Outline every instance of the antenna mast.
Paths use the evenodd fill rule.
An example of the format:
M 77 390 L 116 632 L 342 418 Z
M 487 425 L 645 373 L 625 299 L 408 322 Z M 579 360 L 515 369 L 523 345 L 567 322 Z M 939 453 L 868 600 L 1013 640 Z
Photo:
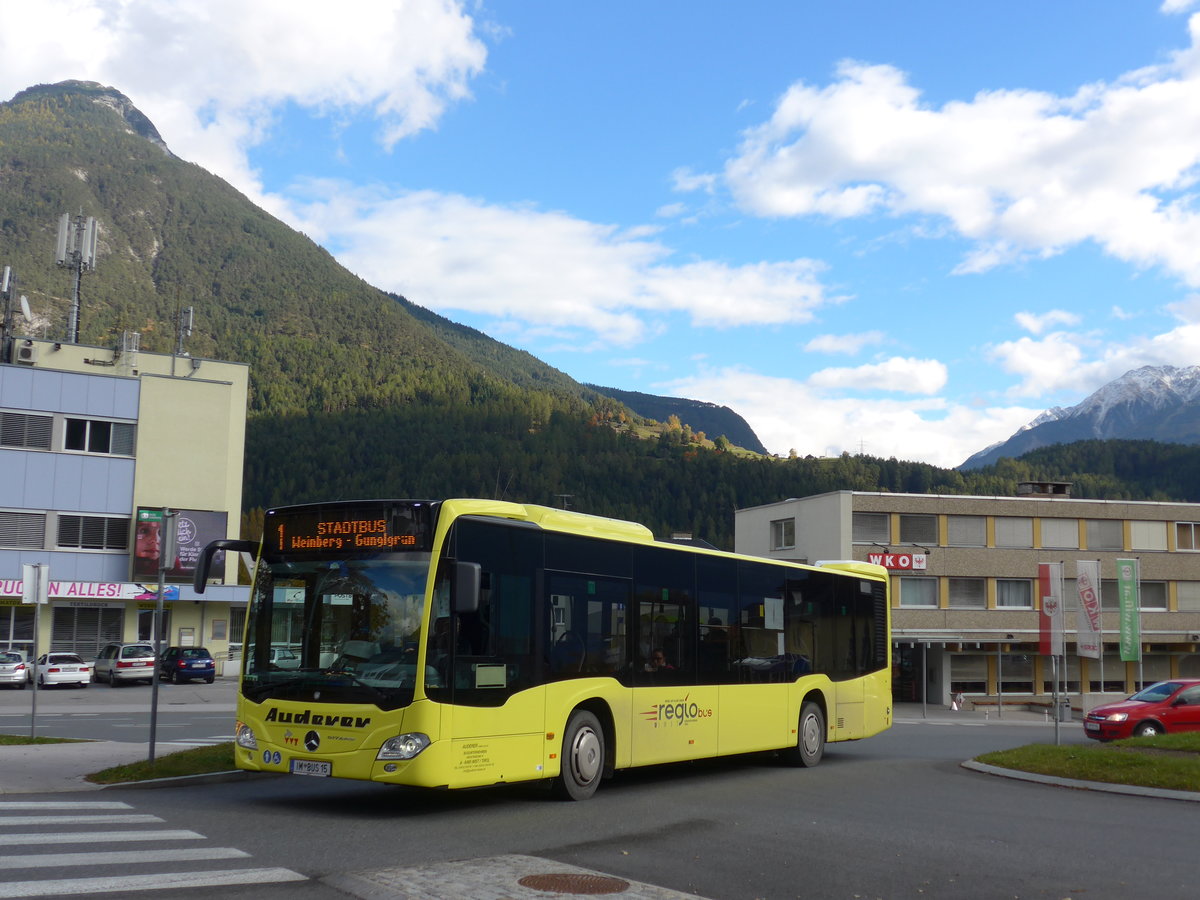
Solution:
M 82 273 L 94 271 L 98 230 L 96 220 L 92 217 L 84 217 L 81 210 L 72 223 L 70 213 L 64 213 L 60 218 L 57 238 L 56 261 L 57 266 L 71 269 L 73 273 L 73 289 L 72 302 L 65 340 L 69 343 L 79 344 L 80 296 Z

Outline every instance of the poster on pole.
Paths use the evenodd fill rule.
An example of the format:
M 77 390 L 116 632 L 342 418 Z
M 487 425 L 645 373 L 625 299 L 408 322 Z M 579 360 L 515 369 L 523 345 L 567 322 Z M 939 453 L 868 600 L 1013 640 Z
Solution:
M 1076 643 L 1078 656 L 1099 659 L 1101 655 L 1101 635 L 1102 629 L 1099 560 L 1078 560 L 1076 585 L 1078 594 Z
M 1123 661 L 1140 661 L 1141 655 L 1139 576 L 1137 559 L 1116 559 L 1120 633 L 1120 656 Z
M 1039 575 L 1038 579 L 1040 602 L 1039 630 L 1041 655 L 1059 656 L 1064 654 L 1063 614 L 1062 603 L 1063 568 L 1061 563 L 1040 563 L 1038 569 Z

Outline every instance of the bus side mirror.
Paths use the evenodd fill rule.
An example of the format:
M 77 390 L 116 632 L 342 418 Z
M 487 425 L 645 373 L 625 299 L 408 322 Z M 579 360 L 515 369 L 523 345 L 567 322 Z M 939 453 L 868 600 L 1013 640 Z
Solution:
M 454 572 L 453 599 L 453 612 L 458 613 L 473 613 L 478 611 L 480 599 L 482 576 L 480 563 L 456 562 Z
M 216 552 L 223 550 L 238 552 L 256 553 L 258 549 L 257 543 L 243 540 L 231 539 L 219 539 L 211 542 L 202 550 L 195 567 L 193 581 L 194 590 L 198 594 L 203 594 L 207 585 L 212 559 Z

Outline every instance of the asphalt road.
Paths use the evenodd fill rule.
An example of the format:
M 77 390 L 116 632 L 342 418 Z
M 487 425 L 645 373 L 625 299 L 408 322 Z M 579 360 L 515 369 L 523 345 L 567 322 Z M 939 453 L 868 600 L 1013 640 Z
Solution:
M 305 900 L 347 896 L 334 884 L 351 875 L 517 853 L 543 860 L 549 869 L 562 863 L 717 900 L 804 898 L 1087 898 L 1093 900 L 1194 898 L 1200 867 L 1193 845 L 1197 804 L 1069 789 L 1001 778 L 965 770 L 958 763 L 987 750 L 1055 740 L 1053 725 L 942 718 L 923 720 L 908 711 L 888 733 L 857 743 L 831 746 L 822 765 L 810 770 L 784 768 L 767 756 L 702 762 L 621 773 L 586 803 L 555 803 L 540 786 L 513 786 L 450 794 L 334 780 L 283 776 L 152 790 L 110 789 L 85 798 L 126 802 L 135 813 L 155 816 L 162 824 L 135 827 L 192 830 L 206 842 L 247 854 L 250 871 L 271 873 L 264 883 L 197 889 L 174 887 L 172 896 Z M 476 893 L 448 868 L 437 888 L 402 896 L 459 898 L 508 896 L 481 882 Z M 1086 743 L 1078 722 L 1060 726 L 1061 743 Z M 39 875 L 16 867 L 0 873 L 0 882 L 16 884 Z M 130 863 L 119 870 L 129 876 L 153 873 L 155 864 Z M 217 863 L 171 863 L 171 870 L 212 868 Z M 100 848 L 113 829 L 105 826 L 94 835 Z M 26 830 L 62 831 L 49 823 Z

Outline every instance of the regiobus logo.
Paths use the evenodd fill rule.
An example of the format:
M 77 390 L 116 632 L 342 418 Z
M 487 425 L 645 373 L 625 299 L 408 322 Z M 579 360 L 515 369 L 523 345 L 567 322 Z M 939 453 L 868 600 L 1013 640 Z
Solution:
M 655 704 L 642 712 L 643 721 L 653 724 L 656 728 L 659 724 L 668 725 L 685 725 L 698 720 L 710 717 L 714 714 L 712 708 L 702 708 L 696 702 L 690 701 L 686 695 L 682 700 L 670 701 L 665 703 Z

